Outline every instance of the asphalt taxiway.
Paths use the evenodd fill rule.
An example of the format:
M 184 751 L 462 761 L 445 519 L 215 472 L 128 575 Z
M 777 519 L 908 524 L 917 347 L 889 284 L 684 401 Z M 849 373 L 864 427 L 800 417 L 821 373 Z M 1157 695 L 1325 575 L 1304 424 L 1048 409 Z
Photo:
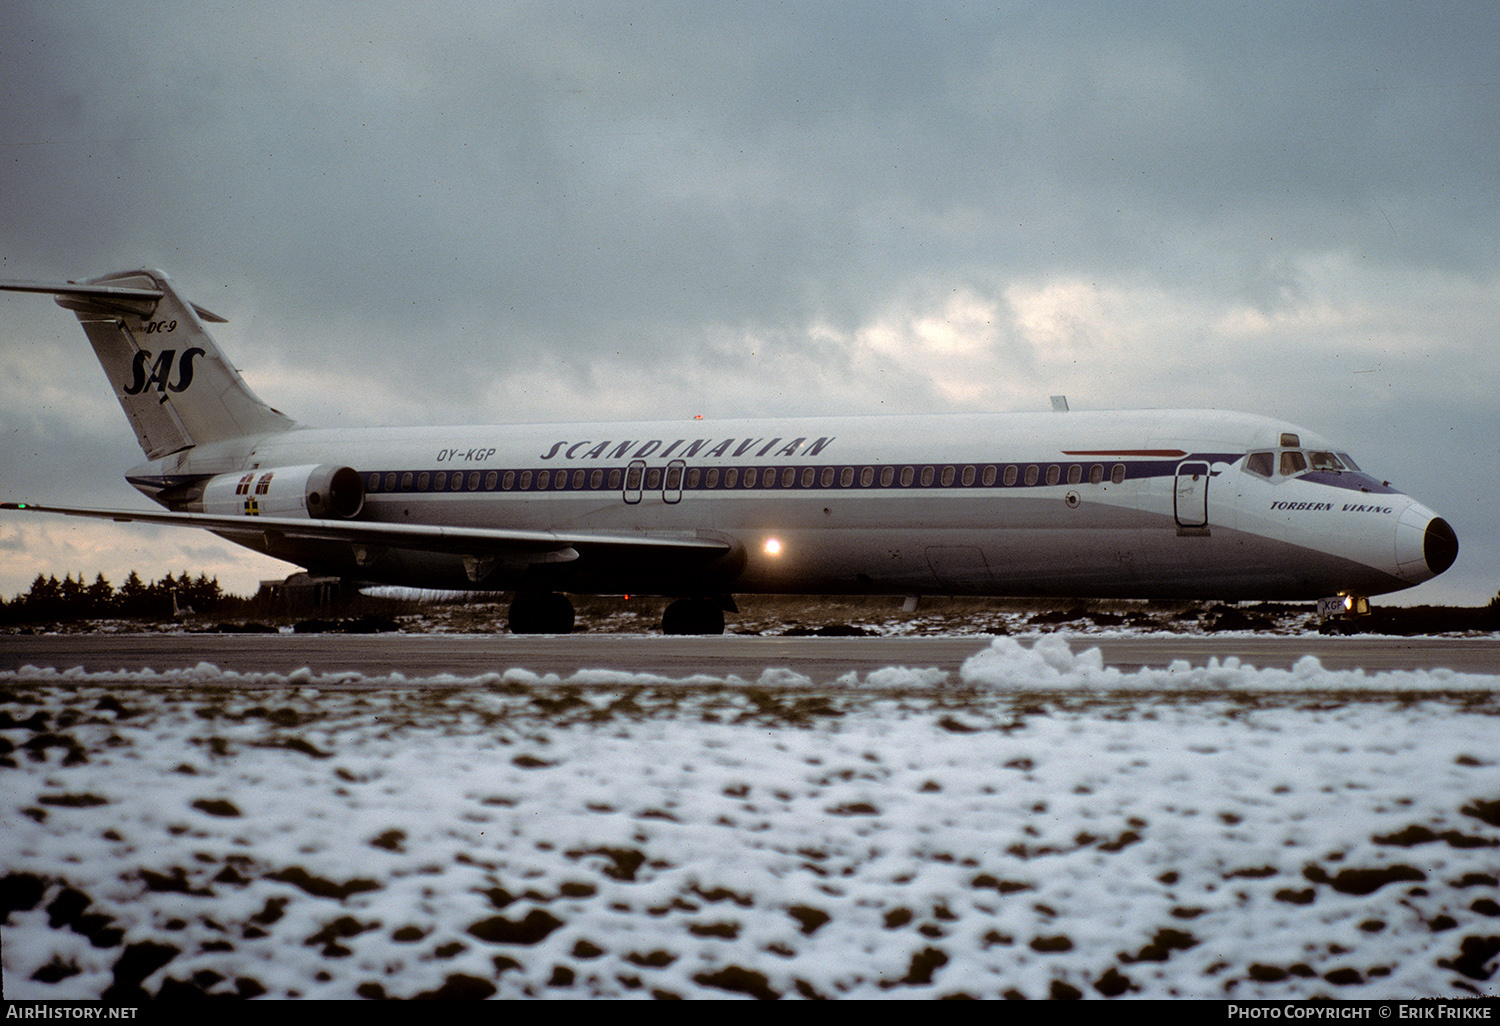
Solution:
M 766 669 L 789 669 L 821 684 L 853 672 L 863 675 L 883 667 L 936 668 L 955 673 L 964 661 L 990 644 L 988 636 L 840 638 L 688 637 L 607 634 L 554 636 L 394 634 L 374 635 L 232 635 L 164 633 L 160 634 L 0 636 L 0 672 L 28 667 L 100 672 L 189 669 L 205 662 L 225 671 L 287 674 L 303 668 L 319 673 L 400 674 L 413 679 L 443 674 L 470 677 L 514 668 L 566 677 L 585 669 L 617 670 L 680 678 L 701 674 L 755 679 Z M 1245 635 L 1066 636 L 1074 653 L 1099 648 L 1105 665 L 1124 670 L 1167 667 L 1178 660 L 1197 666 L 1232 656 L 1253 667 L 1288 669 L 1306 655 L 1315 656 L 1327 670 L 1451 670 L 1464 673 L 1500 674 L 1500 639 L 1285 636 Z

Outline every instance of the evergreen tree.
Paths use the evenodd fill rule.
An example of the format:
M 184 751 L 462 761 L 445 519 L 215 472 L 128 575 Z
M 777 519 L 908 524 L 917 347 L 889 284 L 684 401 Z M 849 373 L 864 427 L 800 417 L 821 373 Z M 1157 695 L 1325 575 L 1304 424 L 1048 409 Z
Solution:
M 175 577 L 171 572 L 148 584 L 135 571 L 131 571 L 120 588 L 115 590 L 101 572 L 92 583 L 86 585 L 81 575 L 75 578 L 70 572 L 60 583 L 54 575 L 37 574 L 28 591 L 9 601 L 0 596 L 0 622 L 12 623 L 29 621 L 72 620 L 115 615 L 130 617 L 162 617 L 171 615 L 175 605 L 180 612 L 208 613 L 221 606 L 228 598 L 216 579 L 201 573 L 194 579 L 185 571 Z
M 61 594 L 61 587 L 54 575 L 45 577 L 39 573 L 27 597 L 27 610 L 29 615 L 46 618 L 55 616 L 60 606 Z
M 149 594 L 149 589 L 141 580 L 136 571 L 132 570 L 119 590 L 118 599 L 118 607 L 120 612 L 127 616 L 143 615 L 145 611 Z
M 88 588 L 86 594 L 86 603 L 90 616 L 104 616 L 109 614 L 113 609 L 115 597 L 114 589 L 101 572 L 96 576 L 96 580 Z
M 216 578 L 210 578 L 201 573 L 192 583 L 189 592 L 191 596 L 193 607 L 200 612 L 208 611 L 222 602 L 224 595 Z
M 85 592 L 85 587 L 81 579 L 75 579 L 69 572 L 62 583 L 59 594 L 61 614 L 65 617 L 73 618 L 83 614 L 83 600 Z
M 60 592 L 60 588 L 55 576 L 48 578 L 39 573 L 33 582 L 27 597 L 29 601 L 42 605 L 55 602 Z

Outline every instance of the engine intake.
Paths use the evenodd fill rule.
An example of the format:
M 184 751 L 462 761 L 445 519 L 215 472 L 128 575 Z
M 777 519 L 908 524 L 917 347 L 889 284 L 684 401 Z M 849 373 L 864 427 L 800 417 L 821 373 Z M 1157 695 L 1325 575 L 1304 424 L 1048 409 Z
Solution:
M 266 468 L 214 477 L 205 485 L 201 500 L 202 512 L 220 515 L 299 517 L 314 519 L 352 519 L 362 511 L 365 497 L 363 481 L 354 469 L 329 465 L 309 465 L 283 468 Z

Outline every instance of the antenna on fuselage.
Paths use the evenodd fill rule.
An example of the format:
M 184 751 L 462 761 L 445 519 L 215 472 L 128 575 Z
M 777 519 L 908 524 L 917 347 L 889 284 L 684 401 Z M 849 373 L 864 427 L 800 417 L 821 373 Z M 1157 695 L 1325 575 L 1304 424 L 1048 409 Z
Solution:
M 1050 397 L 1053 412 L 1062 413 L 1069 412 L 1069 408 L 1067 399 L 1065 395 L 1056 395 Z

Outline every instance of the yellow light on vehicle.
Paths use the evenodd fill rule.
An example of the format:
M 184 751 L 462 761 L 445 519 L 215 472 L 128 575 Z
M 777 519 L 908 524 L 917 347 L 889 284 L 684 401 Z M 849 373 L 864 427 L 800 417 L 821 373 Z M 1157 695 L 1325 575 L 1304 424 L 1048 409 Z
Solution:
M 771 556 L 778 556 L 781 550 L 781 544 L 778 539 L 774 538 L 767 539 L 764 545 L 764 549 L 765 553 Z

